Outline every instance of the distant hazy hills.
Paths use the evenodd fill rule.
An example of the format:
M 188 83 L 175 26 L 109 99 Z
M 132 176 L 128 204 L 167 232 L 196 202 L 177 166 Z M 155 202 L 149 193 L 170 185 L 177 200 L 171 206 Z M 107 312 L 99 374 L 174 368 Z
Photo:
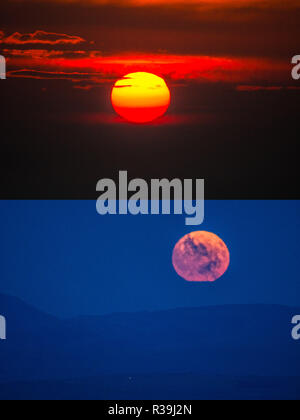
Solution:
M 293 389 L 298 392 L 300 372 L 300 342 L 293 341 L 291 337 L 291 320 L 294 315 L 300 314 L 300 310 L 282 306 L 262 305 L 240 305 L 177 309 L 168 311 L 113 315 L 62 320 L 45 314 L 14 298 L 0 295 L 0 314 L 7 318 L 7 341 L 0 341 L 0 383 L 23 381 L 27 382 L 42 381 L 69 381 L 82 378 L 108 378 L 114 376 L 124 379 L 129 377 L 156 378 L 153 384 L 154 390 L 158 380 L 170 382 L 170 389 L 187 391 L 188 387 L 183 385 L 189 376 L 205 378 L 210 378 L 213 384 L 224 380 L 213 381 L 219 375 L 230 378 L 246 378 L 251 382 L 251 377 L 282 377 L 282 383 L 289 382 L 287 378 L 293 376 Z M 63 382 L 62 392 L 71 392 L 69 387 L 72 382 Z M 120 392 L 119 381 L 112 381 L 116 388 L 115 392 Z M 111 384 L 111 399 L 114 391 Z M 124 392 L 129 389 L 123 384 Z M 19 393 L 22 398 L 22 385 Z M 8 393 L 10 388 L 3 387 Z

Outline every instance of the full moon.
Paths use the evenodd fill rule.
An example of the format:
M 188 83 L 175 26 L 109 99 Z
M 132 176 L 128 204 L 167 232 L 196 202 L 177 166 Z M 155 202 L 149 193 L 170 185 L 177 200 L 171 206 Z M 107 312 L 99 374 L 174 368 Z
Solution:
M 213 282 L 222 276 L 228 269 L 230 262 L 230 253 L 225 243 L 215 234 L 203 231 L 197 231 L 184 236 L 176 245 L 173 252 L 173 265 L 179 276 L 190 282 Z
M 117 114 L 118 114 L 127 121 L 135 123 L 149 123 L 164 115 L 169 108 L 171 96 L 170 91 L 165 81 L 160 77 L 150 73 L 139 72 L 128 74 L 116 82 L 112 90 L 111 97 L 112 104 Z

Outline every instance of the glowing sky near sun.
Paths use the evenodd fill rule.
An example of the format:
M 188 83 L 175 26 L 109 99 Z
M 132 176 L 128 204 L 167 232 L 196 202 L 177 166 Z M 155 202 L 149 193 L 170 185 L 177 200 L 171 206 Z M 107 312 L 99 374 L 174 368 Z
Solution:
M 188 84 L 195 83 L 230 83 L 243 86 L 260 86 L 281 87 L 290 82 L 290 63 L 286 56 L 287 45 L 294 55 L 298 48 L 300 12 L 299 1 L 267 0 L 263 2 L 256 0 L 191 0 L 187 2 L 179 0 L 54 0 L 51 4 L 40 0 L 25 3 L 28 10 L 27 23 L 24 27 L 23 9 L 25 0 L 18 0 L 2 6 L 1 15 L 6 23 L 5 27 L 0 27 L 0 48 L 8 63 L 8 78 L 58 79 L 69 80 L 77 87 L 87 88 L 106 84 L 111 86 L 117 78 L 132 72 L 148 72 L 161 75 L 170 81 Z

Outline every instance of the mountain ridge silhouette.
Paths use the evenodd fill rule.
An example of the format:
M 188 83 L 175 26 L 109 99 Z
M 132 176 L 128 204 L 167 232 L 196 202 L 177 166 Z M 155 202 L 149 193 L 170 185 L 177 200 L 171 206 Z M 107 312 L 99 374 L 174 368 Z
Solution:
M 275 378 L 300 377 L 299 355 L 300 343 L 292 340 L 291 334 L 292 326 L 291 321 L 293 316 L 300 313 L 300 309 L 279 305 L 232 305 L 210 306 L 195 308 L 179 308 L 171 310 L 133 313 L 121 313 L 97 316 L 84 316 L 68 319 L 60 319 L 36 309 L 17 298 L 0 294 L 0 313 L 7 318 L 7 341 L 0 341 L 0 384 L 17 383 L 30 383 L 72 381 L 81 378 L 94 378 L 131 377 L 140 377 L 147 378 L 153 374 L 157 378 L 170 378 L 174 375 L 179 378 L 183 375 L 194 375 L 209 378 L 223 376 L 232 378 L 271 377 Z

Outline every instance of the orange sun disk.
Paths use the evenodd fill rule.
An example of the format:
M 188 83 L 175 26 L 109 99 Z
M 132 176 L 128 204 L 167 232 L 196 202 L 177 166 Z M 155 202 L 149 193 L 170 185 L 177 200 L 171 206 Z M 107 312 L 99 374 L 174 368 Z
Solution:
M 115 110 L 121 117 L 130 122 L 137 123 L 149 123 L 164 115 L 169 108 L 171 96 L 170 91 L 165 81 L 160 77 L 150 73 L 139 72 L 128 74 L 116 82 L 112 90 L 111 98 L 112 104 Z

